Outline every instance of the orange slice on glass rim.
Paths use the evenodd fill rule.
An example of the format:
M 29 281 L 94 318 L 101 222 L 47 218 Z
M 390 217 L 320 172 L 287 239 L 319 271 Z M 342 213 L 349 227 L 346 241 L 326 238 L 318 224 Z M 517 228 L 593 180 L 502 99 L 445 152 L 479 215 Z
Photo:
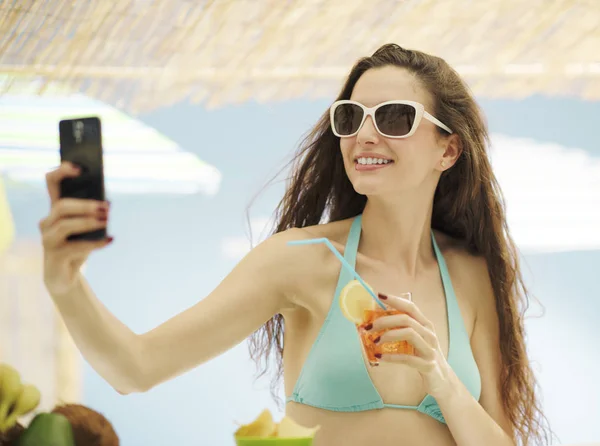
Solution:
M 361 284 L 358 280 L 351 280 L 341 291 L 339 301 L 340 307 L 343 314 L 348 320 L 358 325 L 362 323 L 364 319 L 365 310 L 374 310 L 377 308 L 377 304 L 373 298 L 365 288 Z M 370 291 L 374 290 L 369 286 Z

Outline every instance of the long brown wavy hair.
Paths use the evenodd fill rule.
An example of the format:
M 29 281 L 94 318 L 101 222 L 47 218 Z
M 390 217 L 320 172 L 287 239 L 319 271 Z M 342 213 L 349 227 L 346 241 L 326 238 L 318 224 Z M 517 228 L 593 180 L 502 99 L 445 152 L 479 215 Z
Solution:
M 501 372 L 501 391 L 504 408 L 511 422 L 515 436 L 524 444 L 549 444 L 550 431 L 538 400 L 536 380 L 528 359 L 524 336 L 524 313 L 528 307 L 529 297 L 520 271 L 518 253 L 507 227 L 503 197 L 491 167 L 487 152 L 489 139 L 486 122 L 469 89 L 459 76 L 443 59 L 417 51 L 405 49 L 395 44 L 381 46 L 372 56 L 360 59 L 353 67 L 337 99 L 349 99 L 357 81 L 367 70 L 387 66 L 403 68 L 414 74 L 434 99 L 434 115 L 455 131 L 462 143 L 462 153 L 453 167 L 445 171 L 441 177 L 434 196 L 432 227 L 463 242 L 470 252 L 485 257 L 496 300 L 500 334 L 500 349 L 503 365 Z M 329 115 L 326 111 L 316 125 L 301 142 L 299 150 L 292 161 L 291 175 L 284 196 L 275 211 L 275 232 L 354 217 L 363 211 L 367 197 L 356 193 L 345 172 L 340 147 L 340 140 L 331 131 Z M 282 373 L 284 319 L 279 313 L 250 337 L 250 352 L 262 375 L 268 370 L 270 355 L 275 354 L 277 374 L 272 383 L 275 389 Z

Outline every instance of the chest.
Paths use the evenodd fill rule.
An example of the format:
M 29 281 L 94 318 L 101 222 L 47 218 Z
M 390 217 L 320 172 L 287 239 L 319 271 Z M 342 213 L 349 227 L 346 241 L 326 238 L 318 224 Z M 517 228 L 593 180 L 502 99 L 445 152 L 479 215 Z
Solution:
M 409 292 L 412 300 L 423 314 L 433 325 L 443 354 L 447 358 L 450 344 L 446 293 L 437 263 L 422 271 L 415 277 L 411 278 L 398 272 L 391 268 L 371 265 L 367 262 L 357 261 L 357 270 L 363 279 L 373 287 L 376 292 L 388 295 L 400 295 Z M 420 374 L 410 367 L 399 364 L 380 362 L 378 366 L 374 367 L 367 365 L 368 375 L 385 403 L 412 406 L 418 406 L 426 395 Z M 366 355 L 361 347 L 360 355 Z
M 344 331 L 344 339 L 337 337 L 335 342 L 326 343 L 326 347 L 321 346 L 317 356 L 319 364 L 318 377 L 310 378 L 321 380 L 320 386 L 326 388 L 343 377 L 350 379 L 353 372 L 356 376 L 356 381 L 369 379 L 385 403 L 416 406 L 422 401 L 425 396 L 420 375 L 414 369 L 398 364 L 382 363 L 376 367 L 368 366 L 358 333 L 355 329 Z M 328 338 L 326 331 L 334 329 L 328 322 L 334 313 L 338 311 L 337 304 L 334 300 L 338 274 L 328 273 L 328 277 L 335 277 L 336 281 L 317 278 L 311 288 L 311 296 L 306 298 L 310 304 L 306 311 L 299 312 L 286 318 L 286 333 L 284 358 L 286 393 L 291 393 L 303 367 L 317 340 L 322 343 L 323 334 Z M 443 353 L 447 358 L 450 345 L 448 315 L 445 289 L 437 263 L 426 269 L 414 278 L 410 279 L 388 268 L 377 267 L 358 259 L 356 266 L 357 272 L 376 292 L 393 295 L 410 292 L 413 300 L 428 320 L 433 323 Z M 465 300 L 459 300 L 464 325 L 468 333 L 472 332 L 474 313 Z M 361 362 L 360 366 L 356 366 L 356 360 L 351 358 L 358 358 Z M 329 353 L 324 353 L 322 349 L 329 349 Z M 363 376 L 366 368 L 367 377 Z
M 357 330 L 349 330 L 343 335 L 353 339 L 344 339 L 336 350 L 336 344 L 329 344 L 327 348 L 332 351 L 332 355 L 318 354 L 321 385 L 326 388 L 342 376 L 349 378 L 357 367 L 351 368 L 347 364 L 357 364 L 348 357 L 358 357 L 361 361 L 361 375 L 364 380 L 364 369 L 368 372 L 368 377 L 385 403 L 415 406 L 419 404 L 425 396 L 420 375 L 409 367 L 397 364 L 382 363 L 375 368 L 367 364 Z M 378 267 L 358 260 L 356 266 L 357 271 L 361 276 L 376 292 L 393 295 L 410 292 L 413 300 L 427 319 L 433 323 L 443 353 L 447 357 L 449 349 L 449 328 L 446 295 L 443 283 L 437 263 L 424 270 L 416 277 L 411 279 L 389 268 Z M 317 280 L 311 294 L 307 311 L 297 313 L 286 319 L 285 368 L 286 394 L 290 394 L 305 362 L 317 340 L 322 338 L 324 330 L 330 330 L 325 321 L 336 311 L 334 299 L 338 275 L 329 273 L 329 277 L 335 277 L 335 281 Z M 466 301 L 460 300 L 459 305 L 463 314 L 464 323 L 468 333 L 472 330 L 474 315 Z

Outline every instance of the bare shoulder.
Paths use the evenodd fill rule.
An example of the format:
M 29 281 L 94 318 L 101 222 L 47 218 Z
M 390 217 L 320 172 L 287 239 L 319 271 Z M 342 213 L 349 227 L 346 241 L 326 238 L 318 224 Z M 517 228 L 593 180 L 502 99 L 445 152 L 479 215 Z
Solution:
M 296 245 L 290 244 L 290 242 L 324 238 L 328 239 L 339 252 L 343 253 L 346 239 L 350 228 L 351 220 L 344 220 L 335 222 L 315 225 L 301 228 L 293 228 L 274 234 L 255 248 L 255 250 L 261 250 L 263 254 L 270 258 L 283 262 L 285 265 L 302 263 L 306 260 L 316 260 L 319 256 L 329 252 L 328 248 L 322 249 L 315 249 L 313 245 L 309 244 L 303 245 Z
M 303 306 L 303 302 L 299 302 L 306 293 L 308 287 L 319 287 L 328 285 L 327 281 L 332 277 L 336 277 L 340 267 L 330 251 L 324 244 L 291 245 L 290 242 L 320 238 L 327 238 L 342 255 L 352 219 L 300 228 L 292 228 L 273 235 L 254 248 L 248 256 L 261 263 L 265 269 L 269 270 L 274 279 L 279 281 L 290 301 Z
M 436 230 L 435 235 L 439 246 L 445 258 L 457 297 L 474 322 L 475 318 L 482 312 L 495 311 L 495 298 L 489 274 L 488 264 L 484 256 L 470 252 L 463 241 L 451 237 Z

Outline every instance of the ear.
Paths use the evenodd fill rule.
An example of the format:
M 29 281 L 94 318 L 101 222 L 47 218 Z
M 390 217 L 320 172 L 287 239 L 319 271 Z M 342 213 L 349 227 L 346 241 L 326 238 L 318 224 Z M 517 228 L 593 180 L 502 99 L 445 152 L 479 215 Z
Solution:
M 437 167 L 442 173 L 452 167 L 456 162 L 461 154 L 463 149 L 461 139 L 455 132 L 442 140 L 443 144 L 443 153 Z

